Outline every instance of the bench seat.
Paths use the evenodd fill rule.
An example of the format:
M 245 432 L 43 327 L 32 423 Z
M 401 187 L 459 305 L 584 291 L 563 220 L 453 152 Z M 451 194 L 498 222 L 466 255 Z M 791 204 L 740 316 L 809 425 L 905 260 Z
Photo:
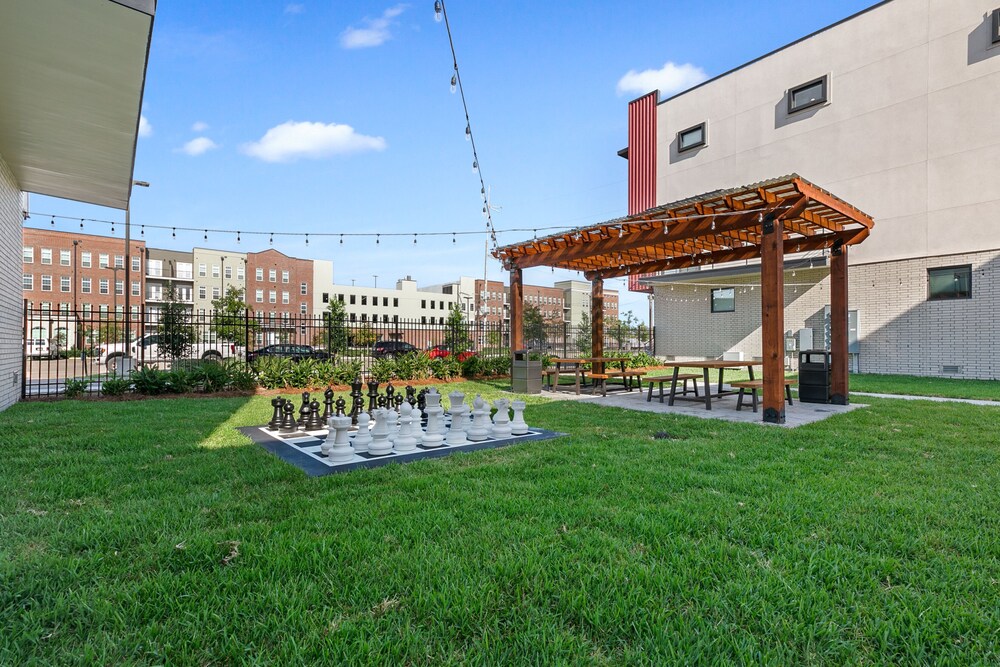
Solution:
M 658 384 L 659 388 L 659 401 L 663 404 L 664 394 L 664 384 L 671 383 L 673 379 L 673 374 L 665 375 L 652 376 L 644 374 L 639 383 L 646 382 L 648 386 L 647 403 L 652 401 L 653 384 Z M 678 382 L 683 381 L 683 390 L 677 393 L 686 394 L 693 390 L 688 390 L 688 381 L 691 380 L 695 397 L 699 397 L 697 382 L 701 375 L 694 373 L 679 373 L 677 377 Z
M 757 392 L 763 389 L 764 381 L 763 379 L 750 380 L 731 382 L 730 386 L 739 390 L 737 405 L 737 411 L 741 410 L 745 394 L 748 389 L 751 393 L 752 409 L 755 414 L 758 408 L 758 399 Z M 796 379 L 784 379 L 785 397 L 789 405 L 793 405 L 791 391 L 791 387 L 798 384 Z

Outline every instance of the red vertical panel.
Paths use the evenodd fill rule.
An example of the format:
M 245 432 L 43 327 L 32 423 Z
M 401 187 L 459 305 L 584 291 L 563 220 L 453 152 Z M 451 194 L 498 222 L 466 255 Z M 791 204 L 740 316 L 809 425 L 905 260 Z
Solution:
M 630 102 L 628 108 L 628 215 L 640 213 L 656 205 L 657 113 L 658 90 Z M 629 280 L 629 291 L 650 292 L 650 288 L 638 285 L 639 275 L 630 275 Z

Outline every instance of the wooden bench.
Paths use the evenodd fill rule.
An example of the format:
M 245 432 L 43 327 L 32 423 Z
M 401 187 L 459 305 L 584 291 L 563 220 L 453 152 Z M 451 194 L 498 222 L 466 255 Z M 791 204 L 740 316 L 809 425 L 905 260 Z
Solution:
M 553 382 L 552 378 L 557 375 L 556 369 L 552 368 L 547 368 L 542 371 L 543 382 L 544 382 L 547 389 L 551 391 L 553 387 Z M 558 379 L 556 379 L 556 383 L 558 383 Z
M 745 394 L 748 389 L 751 391 L 752 405 L 753 412 L 757 413 L 758 401 L 757 391 L 763 389 L 764 379 L 756 379 L 743 381 L 731 382 L 730 386 L 734 388 L 739 388 L 737 407 L 737 411 L 741 410 Z M 796 385 L 798 380 L 790 379 L 784 379 L 785 395 L 787 401 L 789 405 L 793 405 L 791 390 L 791 386 Z
M 627 391 L 631 391 L 633 387 L 633 382 L 636 382 L 640 391 L 642 390 L 642 380 L 645 373 L 644 371 L 632 370 L 626 370 L 624 371 L 609 371 L 605 373 L 610 377 L 608 378 L 621 378 L 622 383 Z
M 609 374 L 605 373 L 590 373 L 589 376 L 594 384 L 594 389 L 600 388 L 602 397 L 606 397 L 607 391 L 606 383 L 609 378 Z
M 647 375 L 640 380 L 640 382 L 645 381 L 648 385 L 647 402 L 651 402 L 652 398 L 653 387 L 654 383 L 659 385 L 659 401 L 663 404 L 664 394 L 664 384 L 672 382 L 673 378 L 673 374 L 662 376 L 653 376 Z M 692 380 L 694 396 L 698 397 L 698 393 L 697 380 L 702 376 L 695 373 L 682 373 L 677 376 L 678 381 L 683 380 L 683 391 L 677 393 L 685 394 L 690 393 L 687 384 L 689 380 Z

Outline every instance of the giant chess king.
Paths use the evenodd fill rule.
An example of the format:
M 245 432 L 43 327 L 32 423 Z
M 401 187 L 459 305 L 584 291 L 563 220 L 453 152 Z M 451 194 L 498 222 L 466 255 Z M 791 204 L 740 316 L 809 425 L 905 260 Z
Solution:
M 548 439 L 558 435 L 550 431 L 529 427 L 524 418 L 525 402 L 498 398 L 491 405 L 479 396 L 466 405 L 464 393 L 455 390 L 448 394 L 449 410 L 445 411 L 440 393 L 434 388 L 416 390 L 409 386 L 399 393 L 390 382 L 382 392 L 377 382 L 369 382 L 367 396 L 363 391 L 364 385 L 359 377 L 353 382 L 350 396 L 337 398 L 331 389 L 325 390 L 322 403 L 305 391 L 296 410 L 295 400 L 278 397 L 271 400 L 272 417 L 265 426 L 239 429 L 273 454 L 314 476 L 448 455 L 457 452 L 501 447 L 522 442 Z

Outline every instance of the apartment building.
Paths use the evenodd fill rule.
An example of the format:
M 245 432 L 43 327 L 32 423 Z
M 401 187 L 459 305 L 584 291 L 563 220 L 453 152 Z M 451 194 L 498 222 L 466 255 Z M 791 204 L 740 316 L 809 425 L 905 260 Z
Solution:
M 83 318 L 110 317 L 113 312 L 119 319 L 124 319 L 126 295 L 127 290 L 132 320 L 137 319 L 144 302 L 144 276 L 142 261 L 145 254 L 144 241 L 131 241 L 129 265 L 127 268 L 124 241 L 119 238 L 45 229 L 24 228 L 22 234 L 22 295 L 28 311 L 28 338 L 59 339 L 65 345 L 77 339 L 74 321 L 69 315 L 78 311 Z
M 851 350 L 855 371 L 992 379 L 1000 378 L 1000 359 L 989 343 L 1000 336 L 1000 215 L 1000 128 L 995 111 L 1000 103 L 1000 11 L 995 0 L 888 0 L 670 98 L 653 101 L 651 113 L 641 112 L 649 95 L 629 104 L 629 158 L 629 202 L 648 201 L 639 211 L 716 190 L 796 173 L 850 202 L 874 218 L 875 230 L 850 256 Z M 760 356 L 759 269 L 751 265 L 707 267 L 645 279 L 655 294 L 656 350 L 674 357 Z M 828 258 L 815 254 L 787 256 L 785 325 L 789 337 L 818 348 L 826 345 L 830 296 Z M 649 150 L 640 149 L 641 137 L 656 137 Z
M 538 308 L 546 322 L 564 322 L 575 325 L 580 325 L 585 311 L 590 316 L 590 284 L 582 281 L 568 280 L 556 282 L 553 287 L 530 285 L 523 285 L 523 303 Z M 479 305 L 477 309 L 487 322 L 509 321 L 509 287 L 500 281 L 484 281 L 480 279 L 475 282 L 475 291 Z M 606 321 L 618 320 L 618 294 L 616 290 L 605 290 L 604 315 Z
M 265 345 L 277 342 L 309 343 L 307 329 L 296 325 L 296 320 L 302 316 L 312 314 L 313 294 L 313 260 L 290 257 L 274 249 L 269 249 L 261 252 L 251 252 L 246 254 L 246 301 L 261 326 L 256 336 L 256 343 Z
M 230 287 L 236 288 L 242 295 L 245 291 L 248 260 L 248 254 L 222 250 L 195 247 L 192 252 L 193 274 L 193 310 L 198 315 L 210 314 L 214 308 L 212 303 L 223 296 Z M 282 275 L 283 278 L 292 269 L 284 267 Z M 287 294 L 290 290 L 286 288 L 282 292 Z
M 158 321 L 162 306 L 169 296 L 169 286 L 173 287 L 175 301 L 184 304 L 189 312 L 193 309 L 194 282 L 193 253 L 189 252 L 152 248 L 147 247 L 145 261 L 145 300 L 147 321 L 153 323 Z
M 343 303 L 349 321 L 355 322 L 390 323 L 399 321 L 426 324 L 444 324 L 452 308 L 461 301 L 456 294 L 417 289 L 417 282 L 408 276 L 397 281 L 394 288 L 384 288 L 336 285 L 332 287 L 331 298 L 335 298 Z

